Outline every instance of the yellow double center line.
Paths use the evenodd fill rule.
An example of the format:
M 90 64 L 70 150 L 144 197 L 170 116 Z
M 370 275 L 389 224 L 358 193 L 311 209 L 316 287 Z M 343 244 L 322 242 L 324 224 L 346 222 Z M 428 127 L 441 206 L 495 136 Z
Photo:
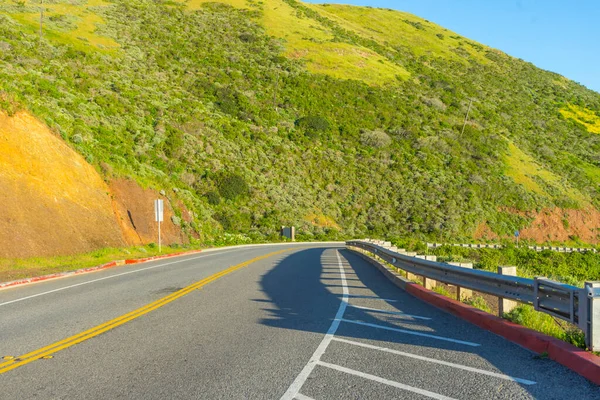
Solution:
M 285 249 L 260 256 L 236 265 L 188 286 L 138 309 L 75 335 L 7 361 L 0 364 L 0 375 L 34 361 L 53 354 L 79 343 L 92 338 L 126 323 L 163 306 L 230 273 L 256 262 L 293 249 Z

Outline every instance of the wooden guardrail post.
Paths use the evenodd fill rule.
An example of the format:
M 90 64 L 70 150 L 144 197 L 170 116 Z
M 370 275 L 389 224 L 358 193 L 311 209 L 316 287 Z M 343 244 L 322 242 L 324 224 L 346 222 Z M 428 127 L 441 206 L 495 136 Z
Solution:
M 498 313 L 501 318 L 505 314 L 511 311 L 517 306 L 517 302 L 512 300 L 505 299 L 499 296 L 498 301 Z M 513 276 L 517 276 L 517 266 L 498 266 L 498 274 L 503 275 Z
M 437 281 L 430 278 L 424 277 L 423 278 L 423 285 L 426 289 L 431 290 L 433 290 L 437 285 Z M 421 257 L 424 259 L 430 261 L 437 261 L 437 256 L 433 255 L 430 256 L 426 255 Z
M 456 299 L 459 301 L 473 297 L 473 291 L 470 289 L 466 289 L 459 286 L 456 286 Z M 473 269 L 473 263 L 448 262 L 451 265 L 457 266 L 465 268 Z

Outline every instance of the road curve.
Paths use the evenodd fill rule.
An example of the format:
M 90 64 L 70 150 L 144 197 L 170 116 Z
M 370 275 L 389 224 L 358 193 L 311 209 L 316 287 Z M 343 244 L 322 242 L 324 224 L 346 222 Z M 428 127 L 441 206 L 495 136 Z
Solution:
M 342 246 L 294 244 L 228 249 L 123 267 L 0 291 L 0 359 L 0 398 L 105 399 L 373 399 L 401 398 L 420 399 L 552 399 L 575 398 L 600 399 L 600 388 L 553 361 L 543 358 L 415 299 L 389 282 L 378 270 Z

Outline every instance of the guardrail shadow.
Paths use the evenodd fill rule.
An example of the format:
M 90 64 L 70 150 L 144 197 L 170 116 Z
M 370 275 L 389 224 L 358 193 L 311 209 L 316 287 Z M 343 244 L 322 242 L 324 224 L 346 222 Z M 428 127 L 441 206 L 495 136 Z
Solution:
M 402 315 L 392 315 L 348 306 L 343 318 L 363 324 L 342 322 L 335 336 L 339 338 L 375 340 L 377 346 L 395 348 L 407 353 L 423 355 L 443 361 L 456 363 L 510 376 L 538 382 L 534 385 L 519 384 L 525 395 L 541 397 L 540 387 L 553 384 L 559 379 L 549 380 L 547 369 L 551 366 L 556 370 L 568 375 L 572 382 L 597 390 L 597 386 L 550 360 L 539 357 L 493 334 L 427 304 L 398 288 L 370 264 L 355 254 L 345 249 L 338 249 L 345 267 L 346 278 L 350 294 L 349 304 L 392 310 L 410 315 L 432 318 L 425 320 Z M 269 300 L 254 300 L 270 304 L 263 309 L 269 315 L 259 323 L 275 328 L 297 330 L 324 334 L 328 331 L 342 299 L 342 287 L 337 257 L 334 249 L 312 248 L 293 253 L 281 260 L 278 265 L 262 276 L 260 282 L 261 288 Z M 365 323 L 395 328 L 460 341 L 455 342 L 366 326 Z M 481 345 L 474 347 L 459 342 L 472 342 Z

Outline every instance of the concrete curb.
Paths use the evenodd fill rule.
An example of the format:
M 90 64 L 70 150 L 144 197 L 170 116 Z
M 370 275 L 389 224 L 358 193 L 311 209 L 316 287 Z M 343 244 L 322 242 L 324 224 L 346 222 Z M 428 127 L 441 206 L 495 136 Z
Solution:
M 114 261 L 97 266 L 75 270 L 29 278 L 6 282 L 0 282 L 0 290 L 14 286 L 34 283 L 54 279 L 93 272 L 118 266 L 141 263 L 156 260 L 199 253 L 203 250 L 195 250 L 191 251 L 176 253 L 137 259 L 130 259 Z
M 387 268 L 382 264 L 358 251 L 350 250 L 372 264 L 397 286 L 414 296 L 440 309 L 450 313 L 479 327 L 489 331 L 538 354 L 547 353 L 549 358 L 568 368 L 600 386 L 600 357 L 560 340 L 503 319 L 483 311 L 429 290 L 400 276 Z

